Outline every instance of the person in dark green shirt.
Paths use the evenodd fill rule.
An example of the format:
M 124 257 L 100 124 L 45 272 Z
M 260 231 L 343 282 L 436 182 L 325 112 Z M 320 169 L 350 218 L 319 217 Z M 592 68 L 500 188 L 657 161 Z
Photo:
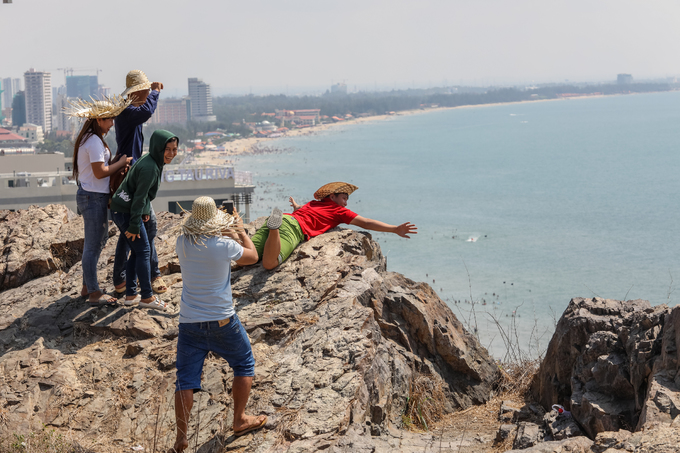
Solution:
M 149 153 L 141 157 L 132 167 L 111 199 L 111 214 L 114 221 L 131 250 L 126 269 L 126 292 L 125 305 L 134 305 L 137 301 L 137 291 L 136 282 L 139 278 L 141 293 L 140 307 L 167 310 L 167 305 L 154 295 L 152 290 L 149 259 L 151 250 L 146 230 L 142 225 L 143 218 L 149 215 L 152 201 L 156 196 L 160 183 L 164 165 L 171 162 L 177 153 L 179 138 L 172 133 L 164 130 L 156 130 L 150 140 Z

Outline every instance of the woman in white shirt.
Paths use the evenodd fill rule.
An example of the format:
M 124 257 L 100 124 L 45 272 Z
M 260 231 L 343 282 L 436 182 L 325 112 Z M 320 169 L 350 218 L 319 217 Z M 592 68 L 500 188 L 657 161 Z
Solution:
M 110 304 L 116 304 L 117 299 L 104 294 L 98 285 L 97 272 L 97 264 L 102 250 L 108 238 L 108 226 L 109 176 L 129 165 L 132 158 L 122 159 L 115 163 L 109 165 L 111 153 L 104 137 L 114 124 L 114 118 L 130 104 L 121 98 L 114 97 L 92 102 L 78 100 L 67 114 L 86 119 L 74 145 L 73 166 L 73 176 L 78 182 L 79 187 L 76 198 L 78 209 L 84 220 L 84 245 L 82 258 L 83 278 L 83 287 L 81 293 L 83 297 L 89 296 L 90 305 L 94 306 Z

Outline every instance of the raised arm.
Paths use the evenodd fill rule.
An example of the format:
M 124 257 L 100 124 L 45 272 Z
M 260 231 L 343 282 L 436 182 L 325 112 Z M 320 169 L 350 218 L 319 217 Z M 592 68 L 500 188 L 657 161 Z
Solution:
M 395 226 L 376 220 L 367 218 L 357 215 L 351 222 L 350 224 L 366 229 L 374 231 L 394 233 L 405 238 L 410 238 L 408 234 L 417 234 L 417 229 L 415 225 L 408 222 Z
M 294 198 L 291 195 L 289 198 L 289 201 L 293 209 L 293 213 L 294 212 L 301 208 L 302 206 L 295 202 Z

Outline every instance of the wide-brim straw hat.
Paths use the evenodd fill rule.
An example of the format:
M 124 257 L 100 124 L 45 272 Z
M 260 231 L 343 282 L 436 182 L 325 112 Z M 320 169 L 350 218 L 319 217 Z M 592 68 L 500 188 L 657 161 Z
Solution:
M 69 101 L 70 106 L 64 109 L 65 113 L 71 117 L 75 117 L 91 119 L 96 119 L 113 118 L 117 116 L 131 104 L 131 100 L 127 100 L 123 97 L 114 95 L 115 96 L 105 97 L 100 100 L 91 98 L 91 101 L 80 99 Z
M 125 97 L 129 94 L 134 92 L 148 89 L 151 87 L 151 83 L 144 72 L 140 70 L 133 70 L 127 73 L 126 80 L 126 90 L 120 95 Z
M 359 188 L 354 185 L 348 183 L 342 182 L 333 182 L 325 185 L 318 189 L 314 194 L 314 198 L 317 200 L 321 200 L 326 197 L 333 194 L 340 193 L 346 193 L 349 195 Z
M 181 234 L 189 238 L 194 244 L 203 243 L 202 237 L 222 236 L 224 232 L 230 232 L 234 233 L 238 231 L 236 217 L 216 207 L 215 200 L 207 196 L 201 196 L 194 200 L 192 206 L 191 215 L 181 224 L 179 229 Z

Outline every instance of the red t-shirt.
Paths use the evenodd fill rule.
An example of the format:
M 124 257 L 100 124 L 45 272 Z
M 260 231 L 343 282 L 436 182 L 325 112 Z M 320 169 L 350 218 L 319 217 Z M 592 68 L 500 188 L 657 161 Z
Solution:
M 349 224 L 358 215 L 350 210 L 340 206 L 329 199 L 319 201 L 312 201 L 306 204 L 290 215 L 296 219 L 300 225 L 301 229 L 307 240 L 323 233 L 330 229 L 335 227 L 342 223 Z

